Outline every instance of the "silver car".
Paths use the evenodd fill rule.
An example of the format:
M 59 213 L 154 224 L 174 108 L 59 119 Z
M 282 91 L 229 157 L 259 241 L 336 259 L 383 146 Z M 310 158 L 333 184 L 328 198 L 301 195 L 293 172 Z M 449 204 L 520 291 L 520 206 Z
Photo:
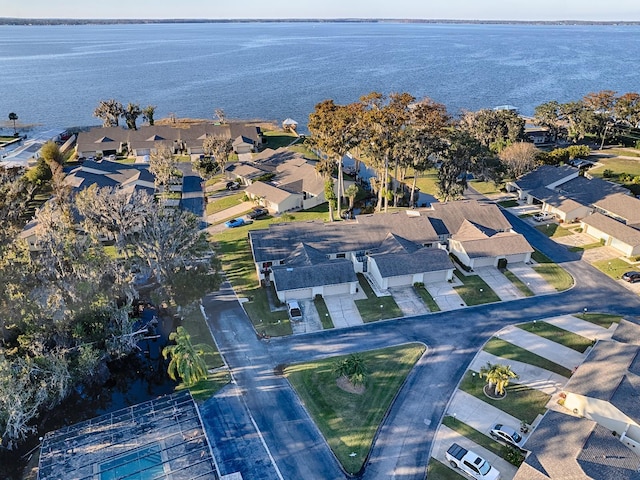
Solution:
M 522 445 L 524 442 L 522 435 L 512 428 L 501 424 L 495 424 L 490 433 L 491 437 L 500 442 L 517 448 L 523 451 Z

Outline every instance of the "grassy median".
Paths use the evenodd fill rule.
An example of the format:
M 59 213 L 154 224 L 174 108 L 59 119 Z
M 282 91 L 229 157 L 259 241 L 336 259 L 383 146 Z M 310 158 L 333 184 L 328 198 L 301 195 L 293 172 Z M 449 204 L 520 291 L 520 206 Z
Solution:
M 409 344 L 361 353 L 368 372 L 365 382 L 365 390 L 363 394 L 350 393 L 338 387 L 333 369 L 334 362 L 342 357 L 335 357 L 319 361 L 288 366 L 284 372 L 338 459 L 346 471 L 351 474 L 357 474 L 362 468 L 380 424 L 407 375 L 426 349 L 423 344 Z

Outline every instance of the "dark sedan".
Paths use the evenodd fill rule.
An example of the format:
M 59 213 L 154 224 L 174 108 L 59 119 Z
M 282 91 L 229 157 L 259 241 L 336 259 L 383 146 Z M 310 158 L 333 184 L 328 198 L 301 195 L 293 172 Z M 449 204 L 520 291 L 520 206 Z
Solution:
M 634 283 L 640 281 L 640 272 L 634 271 L 630 271 L 623 274 L 622 277 L 623 280 L 630 283 Z

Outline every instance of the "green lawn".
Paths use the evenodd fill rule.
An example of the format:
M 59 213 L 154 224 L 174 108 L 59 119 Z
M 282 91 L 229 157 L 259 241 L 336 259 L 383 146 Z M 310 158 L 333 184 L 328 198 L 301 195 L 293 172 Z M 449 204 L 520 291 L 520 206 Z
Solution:
M 206 214 L 209 215 L 219 212 L 238 205 L 241 203 L 245 193 L 237 193 L 232 195 L 226 196 L 219 199 L 213 200 L 209 200 L 206 206 Z
M 607 329 L 614 323 L 618 323 L 623 318 L 620 316 L 608 314 L 596 313 L 579 313 L 572 315 L 582 320 L 588 321 L 595 324 Z
M 480 181 L 474 180 L 469 182 L 469 186 L 484 195 L 493 195 L 501 193 L 501 189 L 505 186 L 501 184 L 496 185 L 493 181 Z M 516 206 L 517 202 L 513 205 L 508 206 Z
M 570 379 L 572 371 L 530 351 L 493 336 L 486 344 L 483 350 L 496 356 L 510 360 L 518 361 L 524 363 L 536 366 L 563 376 Z
M 429 461 L 427 472 L 427 476 L 429 479 L 440 480 L 455 480 L 466 479 L 467 477 L 463 476 L 439 461 L 432 457 Z
M 324 299 L 320 296 L 316 296 L 314 299 L 314 304 L 319 314 L 323 329 L 330 329 L 334 328 L 334 325 Z
M 509 208 L 518 206 L 519 204 L 517 200 L 507 200 L 503 201 L 497 202 L 499 206 L 503 207 L 504 208 Z
M 558 291 L 563 291 L 569 289 L 573 284 L 573 277 L 543 254 L 537 250 L 532 253 L 532 259 L 539 263 L 533 265 L 533 269 L 543 277 L 545 281 L 554 287 Z
M 437 169 L 431 169 L 421 173 L 418 173 L 418 177 L 416 181 L 416 186 L 421 192 L 432 195 L 437 197 Z M 410 169 L 411 174 L 405 177 L 405 181 L 406 185 L 411 186 L 413 181 L 413 177 L 414 173 Z
M 244 309 L 251 320 L 257 332 L 272 336 L 292 335 L 292 329 L 288 315 L 285 309 L 271 312 L 266 292 L 264 288 L 256 288 L 250 297 L 251 301 L 243 303 Z
M 573 252 L 577 252 L 580 253 L 585 251 L 603 246 L 602 242 L 596 242 L 592 243 L 579 246 L 574 246 L 569 248 L 569 251 Z
M 455 269 L 454 273 L 465 285 L 453 287 L 454 289 L 468 306 L 478 305 L 488 303 L 497 302 L 501 301 L 499 297 L 478 275 L 473 275 L 465 276 Z
M 425 287 L 422 285 L 420 286 L 414 286 L 414 289 L 421 298 L 427 307 L 431 312 L 437 312 L 441 310 L 431 295 Z
M 506 278 L 517 287 L 524 296 L 530 297 L 535 295 L 533 291 L 521 280 L 514 274 L 510 271 L 506 269 L 502 272 Z
M 191 336 L 191 341 L 194 345 L 203 343 L 212 346 L 216 351 L 215 355 L 205 357 L 209 370 L 219 369 L 209 373 L 208 378 L 197 383 L 189 389 L 194 398 L 199 401 L 205 401 L 216 393 L 230 381 L 230 376 L 228 370 L 219 368 L 225 366 L 222 358 L 217 351 L 217 347 L 213 339 L 208 326 L 199 308 L 195 308 L 186 315 L 182 321 L 182 325 L 188 332 Z M 186 388 L 181 382 L 175 389 L 180 390 Z
M 543 392 L 520 385 L 516 383 L 512 383 L 506 388 L 507 396 L 500 400 L 494 400 L 487 397 L 483 392 L 483 388 L 486 383 L 484 379 L 480 379 L 478 372 L 473 372 L 469 369 L 466 373 L 460 385 L 460 389 L 493 406 L 507 413 L 520 420 L 530 424 L 534 421 L 538 414 L 542 414 L 546 411 L 545 406 L 551 397 Z
M 263 133 L 266 142 L 265 146 L 266 148 L 277 149 L 281 147 L 286 147 L 297 138 L 297 136 L 288 132 L 278 130 L 274 131 L 268 131 Z
M 614 279 L 620 279 L 625 272 L 633 270 L 637 270 L 637 268 L 631 265 L 627 262 L 621 259 L 617 258 L 612 258 L 614 259 L 596 261 L 591 264 L 602 272 Z
M 410 344 L 362 353 L 368 373 L 365 383 L 366 391 L 361 395 L 349 393 L 337 387 L 333 366 L 336 360 L 343 357 L 335 357 L 315 362 L 287 366 L 284 373 L 288 379 L 345 470 L 351 474 L 357 474 L 362 468 L 372 444 L 376 431 L 398 390 L 416 362 L 424 352 L 425 348 L 423 344 Z
M 616 175 L 626 173 L 635 176 L 640 175 L 640 161 L 637 160 L 627 159 L 616 157 L 610 158 L 598 158 L 598 163 L 603 165 L 589 169 L 588 173 L 596 177 L 602 177 L 604 170 L 611 170 Z M 625 156 L 632 156 L 627 153 L 621 153 Z
M 569 230 L 561 227 L 557 224 L 553 223 L 549 223 L 545 225 L 539 225 L 535 227 L 539 231 L 544 234 L 548 237 L 553 238 L 557 238 L 571 235 L 574 233 Z
M 467 424 L 451 416 L 445 416 L 442 423 L 453 430 L 492 452 L 516 466 L 520 466 L 524 459 L 524 456 L 518 452 L 517 454 L 513 454 L 515 449 L 501 444 Z
M 538 335 L 542 337 L 582 353 L 589 347 L 593 345 L 593 341 L 592 340 L 543 321 L 537 321 L 516 325 L 516 326 L 524 330 Z
M 387 319 L 403 317 L 403 313 L 398 306 L 392 296 L 377 297 L 364 276 L 358 272 L 357 276 L 361 287 L 367 296 L 367 299 L 355 300 L 356 305 L 364 323 L 372 322 Z

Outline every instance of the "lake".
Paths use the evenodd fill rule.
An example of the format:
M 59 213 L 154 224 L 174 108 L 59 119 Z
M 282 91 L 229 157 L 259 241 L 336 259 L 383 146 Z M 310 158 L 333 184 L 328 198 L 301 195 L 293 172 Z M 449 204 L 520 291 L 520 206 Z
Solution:
M 406 91 L 418 98 L 427 96 L 446 105 L 451 114 L 506 104 L 517 106 L 523 114 L 532 114 L 535 106 L 550 100 L 576 101 L 589 92 L 609 89 L 622 93 L 640 90 L 640 72 L 635 65 L 640 52 L 640 26 L 353 23 L 213 23 L 207 24 L 95 25 L 65 26 L 0 26 L 0 119 L 6 119 L 9 112 L 17 112 L 20 122 L 42 124 L 44 128 L 100 124 L 92 114 L 99 100 L 109 98 L 157 106 L 157 119 L 172 113 L 180 117 L 212 118 L 215 108 L 223 108 L 229 118 L 282 120 L 291 116 L 303 126 L 316 103 L 329 97 L 346 104 L 375 89 L 384 93 Z

